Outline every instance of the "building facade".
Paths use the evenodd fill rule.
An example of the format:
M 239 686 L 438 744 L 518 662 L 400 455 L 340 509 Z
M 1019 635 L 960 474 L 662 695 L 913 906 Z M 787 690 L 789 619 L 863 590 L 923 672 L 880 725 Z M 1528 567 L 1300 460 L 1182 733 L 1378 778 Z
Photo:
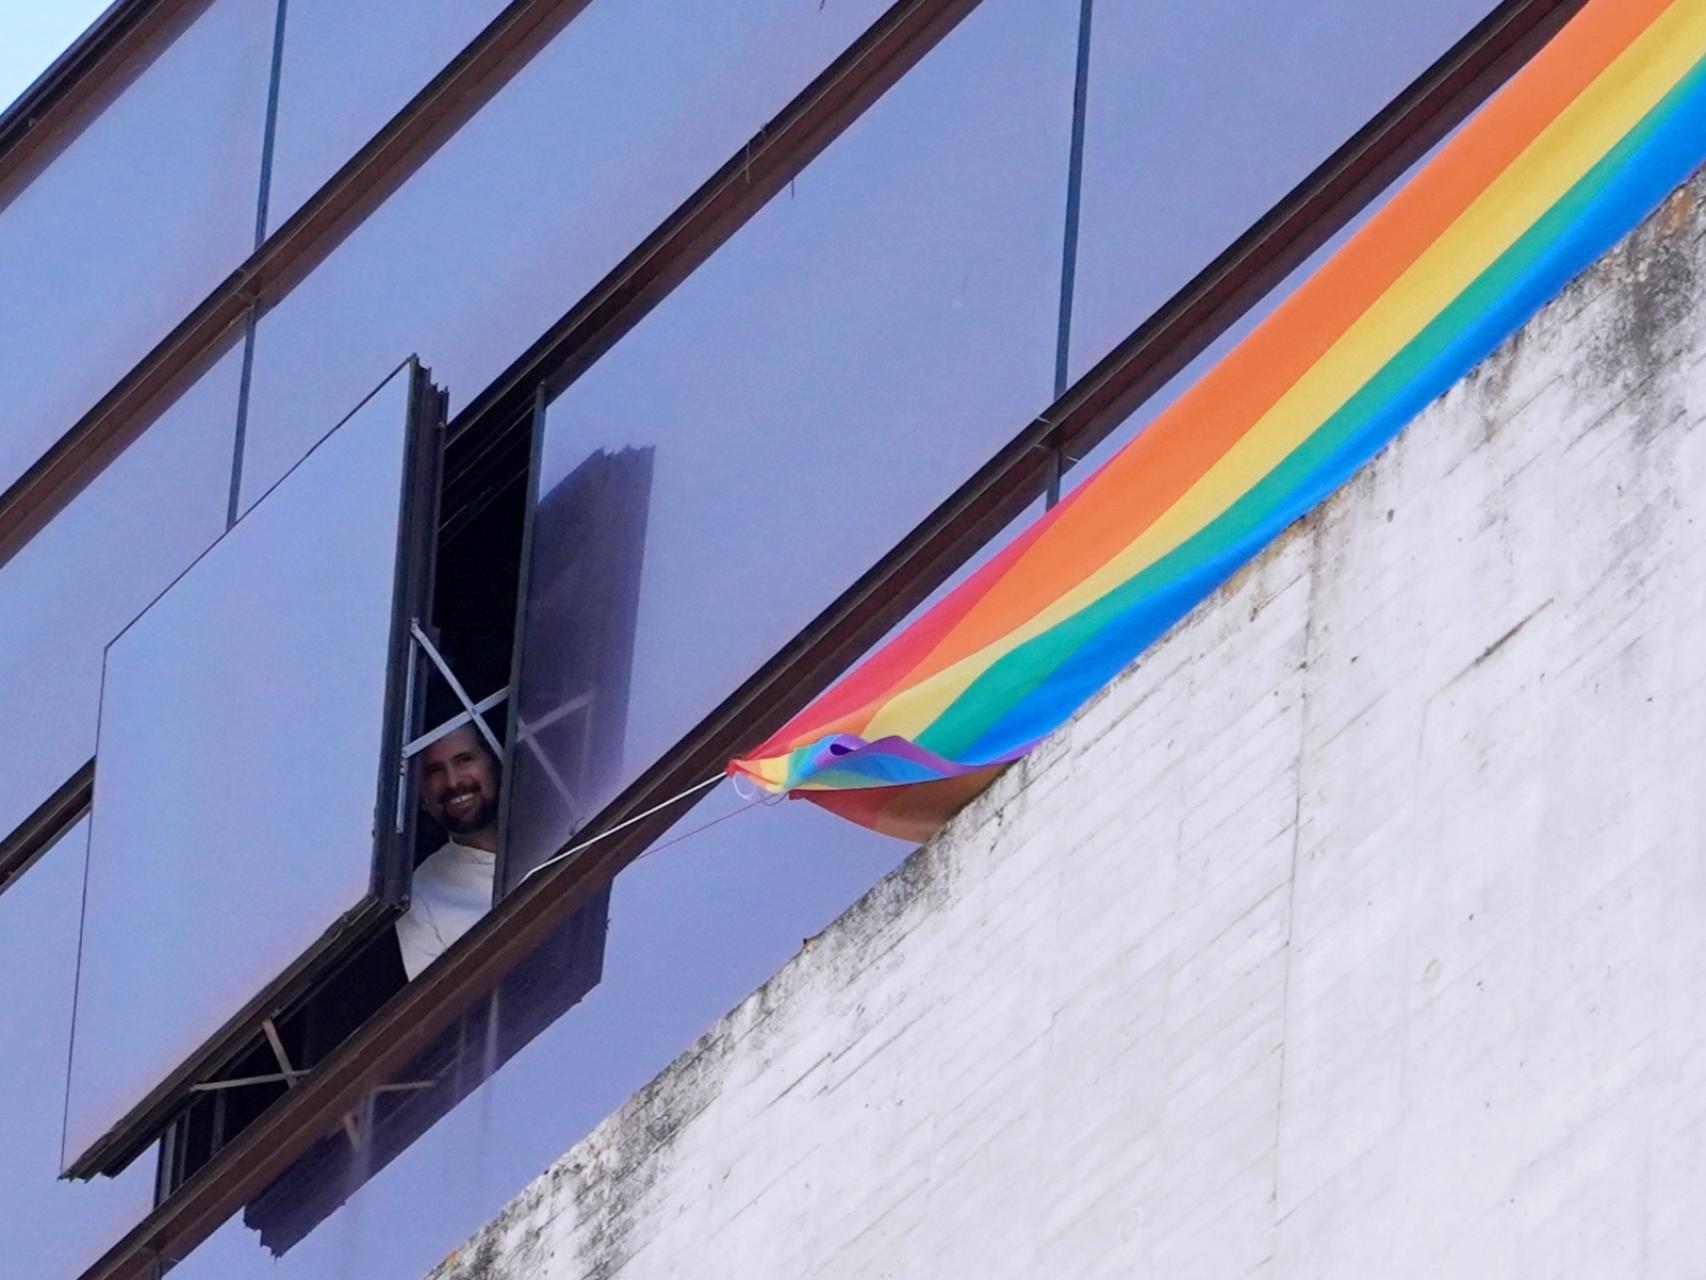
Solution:
M 1304 14 L 1207 5 L 1176 16 L 1084 0 L 741 0 L 691 5 L 572 0 L 123 0 L 0 120 L 0 695 L 22 748 L 0 811 L 0 971 L 7 975 L 0 1076 L 12 1101 L 0 1154 L 0 1268 L 27 1277 L 421 1277 L 907 856 L 909 849 L 796 804 L 764 809 L 706 783 L 1108 447 L 1141 427 L 1155 396 L 1501 82 L 1575 6 L 1526 0 L 1392 7 L 1314 0 Z M 410 981 L 394 940 L 417 866 L 446 839 L 417 802 L 422 759 L 452 732 L 485 733 L 503 770 L 488 914 Z

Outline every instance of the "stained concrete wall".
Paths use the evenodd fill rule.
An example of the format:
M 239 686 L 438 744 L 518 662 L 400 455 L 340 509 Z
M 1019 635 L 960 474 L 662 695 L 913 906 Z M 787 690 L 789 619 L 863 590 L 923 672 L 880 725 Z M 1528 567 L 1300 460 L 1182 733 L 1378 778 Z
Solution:
M 1706 352 L 1698 183 L 1420 419 L 1342 493 L 1285 538 L 534 1185 L 436 1274 L 440 1280 L 701 1277 L 1593 1277 L 1706 1275 Z

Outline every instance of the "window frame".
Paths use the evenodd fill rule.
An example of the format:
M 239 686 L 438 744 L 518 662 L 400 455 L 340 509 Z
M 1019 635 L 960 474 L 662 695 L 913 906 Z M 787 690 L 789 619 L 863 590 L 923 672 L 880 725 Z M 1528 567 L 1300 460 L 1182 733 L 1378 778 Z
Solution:
M 399 376 L 408 378 L 402 490 L 399 496 L 398 538 L 387 656 L 381 757 L 376 763 L 376 814 L 399 814 L 401 821 L 376 823 L 369 893 L 357 911 L 293 961 L 160 1080 L 110 1128 L 82 1151 L 70 1153 L 62 1177 L 85 1179 L 118 1172 L 156 1142 L 188 1104 L 195 1085 L 215 1081 L 272 1019 L 299 1005 L 334 968 L 385 930 L 408 900 L 415 826 L 414 806 L 400 803 L 406 783 L 404 744 L 419 734 L 421 716 L 413 624 L 429 610 L 437 524 L 440 467 L 447 400 L 419 360 L 412 355 L 379 385 Z M 93 812 L 93 795 L 83 810 Z

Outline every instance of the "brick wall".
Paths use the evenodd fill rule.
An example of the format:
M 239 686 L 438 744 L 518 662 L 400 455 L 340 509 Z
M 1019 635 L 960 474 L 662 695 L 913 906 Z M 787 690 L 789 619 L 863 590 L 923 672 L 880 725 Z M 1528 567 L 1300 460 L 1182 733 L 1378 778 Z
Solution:
M 1297 528 L 541 1178 L 437 1273 L 439 1280 L 701 1277 L 1589 1277 L 1706 1275 L 1706 429 L 1706 301 L 1697 182 L 1426 415 L 1325 508 Z

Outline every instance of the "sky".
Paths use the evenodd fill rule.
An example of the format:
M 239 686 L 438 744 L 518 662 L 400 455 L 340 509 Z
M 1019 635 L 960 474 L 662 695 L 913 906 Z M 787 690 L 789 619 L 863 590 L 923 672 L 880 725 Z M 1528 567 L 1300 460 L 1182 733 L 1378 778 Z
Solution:
M 0 5 L 0 111 L 10 105 L 94 20 L 107 6 L 109 0 L 52 0 L 51 4 L 36 0 L 5 0 Z

